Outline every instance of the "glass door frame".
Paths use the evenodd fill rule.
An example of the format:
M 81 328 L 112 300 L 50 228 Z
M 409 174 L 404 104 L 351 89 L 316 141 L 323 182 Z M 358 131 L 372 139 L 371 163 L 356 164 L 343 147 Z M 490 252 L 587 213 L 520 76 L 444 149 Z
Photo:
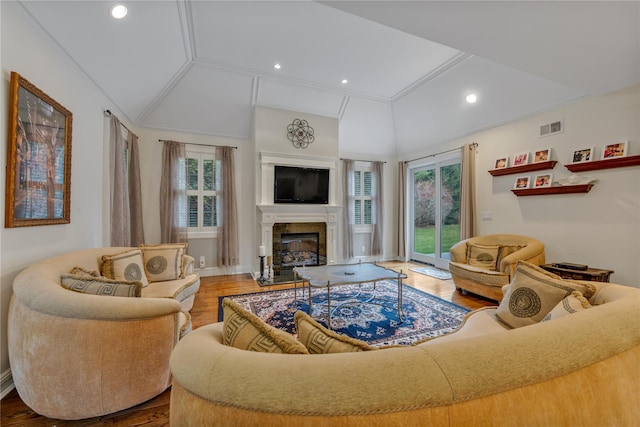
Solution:
M 441 168 L 452 165 L 461 163 L 461 156 L 459 152 L 455 152 L 449 154 L 430 159 L 427 161 L 423 160 L 420 162 L 409 163 L 407 173 L 407 182 L 408 210 L 407 230 L 409 249 L 409 259 L 434 265 L 435 267 L 448 270 L 449 259 L 442 258 L 441 249 L 441 226 L 442 222 L 441 213 L 441 202 L 442 198 L 441 189 L 442 185 L 441 176 Z M 436 189 L 435 224 L 436 229 L 435 238 L 435 249 L 434 254 L 422 254 L 415 251 L 415 193 L 415 173 L 427 170 L 435 170 Z

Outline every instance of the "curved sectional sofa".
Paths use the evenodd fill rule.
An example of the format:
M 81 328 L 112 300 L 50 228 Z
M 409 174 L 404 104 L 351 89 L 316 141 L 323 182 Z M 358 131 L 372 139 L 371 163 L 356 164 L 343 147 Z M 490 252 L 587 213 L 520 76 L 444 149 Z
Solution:
M 191 330 L 190 309 L 200 284 L 199 277 L 193 270 L 193 259 L 185 254 L 182 258 L 183 277 L 174 280 L 153 282 L 143 288 L 141 298 L 93 295 L 71 291 L 61 286 L 61 276 L 78 267 L 87 271 L 102 271 L 102 256 L 116 255 L 136 248 L 111 247 L 84 250 L 58 256 L 40 261 L 23 270 L 13 281 L 14 294 L 11 301 L 8 318 L 8 348 L 13 381 L 22 400 L 37 413 L 56 419 L 81 419 L 112 413 L 144 402 L 163 392 L 170 386 L 169 356 L 179 339 Z
M 410 347 L 332 354 L 276 354 L 247 351 L 223 344 L 223 322 L 195 329 L 177 345 L 171 357 L 173 380 L 170 415 L 172 426 L 425 426 L 459 426 L 478 425 L 513 426 L 638 425 L 640 418 L 640 289 L 606 283 L 593 283 L 597 290 L 590 300 L 594 307 L 566 316 L 511 330 L 498 320 L 495 307 L 480 309 L 469 314 L 459 331 Z

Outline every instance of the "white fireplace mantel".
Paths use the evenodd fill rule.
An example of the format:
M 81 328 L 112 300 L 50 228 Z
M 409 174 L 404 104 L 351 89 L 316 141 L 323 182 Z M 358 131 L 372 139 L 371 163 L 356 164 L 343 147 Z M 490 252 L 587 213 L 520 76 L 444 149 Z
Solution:
M 261 228 L 261 244 L 267 248 L 268 255 L 272 255 L 273 239 L 273 226 L 277 223 L 313 223 L 322 222 L 326 223 L 326 242 L 327 264 L 335 264 L 337 260 L 337 228 L 342 207 L 338 206 L 324 205 L 282 204 L 272 204 L 268 205 L 257 205 L 258 220 Z

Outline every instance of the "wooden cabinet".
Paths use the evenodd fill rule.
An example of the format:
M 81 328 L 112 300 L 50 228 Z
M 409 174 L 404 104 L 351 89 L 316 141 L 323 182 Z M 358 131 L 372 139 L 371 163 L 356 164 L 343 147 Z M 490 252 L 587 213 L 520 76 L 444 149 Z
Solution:
M 615 271 L 606 269 L 592 268 L 588 268 L 585 270 L 576 270 L 557 267 L 556 264 L 546 264 L 540 266 L 540 267 L 565 279 L 582 280 L 604 282 L 609 282 L 610 276 Z

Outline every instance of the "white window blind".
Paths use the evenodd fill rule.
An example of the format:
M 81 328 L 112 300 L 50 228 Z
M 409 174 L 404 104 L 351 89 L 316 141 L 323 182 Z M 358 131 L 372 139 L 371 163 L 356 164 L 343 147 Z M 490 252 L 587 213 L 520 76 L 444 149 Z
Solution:
M 203 234 L 215 232 L 219 222 L 220 202 L 217 196 L 220 190 L 221 162 L 215 159 L 213 151 L 197 151 L 187 149 L 185 162 L 186 172 L 187 207 L 186 211 L 189 236 L 198 237 L 198 234 Z

